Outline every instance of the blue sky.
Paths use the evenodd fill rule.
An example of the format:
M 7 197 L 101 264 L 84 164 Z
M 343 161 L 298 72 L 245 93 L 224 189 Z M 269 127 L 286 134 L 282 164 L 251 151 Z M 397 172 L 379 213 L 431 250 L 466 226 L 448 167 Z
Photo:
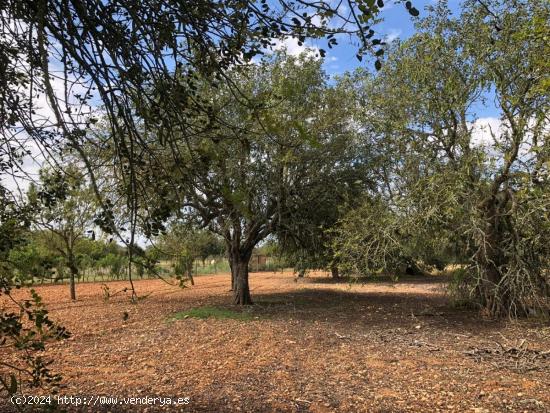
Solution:
M 390 41 L 396 38 L 405 39 L 411 36 L 415 33 L 415 19 L 407 11 L 403 3 L 396 4 L 393 0 L 387 0 L 380 17 L 384 20 L 373 28 L 376 31 L 377 37 L 382 37 Z M 327 50 L 327 58 L 326 56 L 324 67 L 328 74 L 333 75 L 341 74 L 347 71 L 353 71 L 355 68 L 367 65 L 373 65 L 372 60 L 364 59 L 362 63 L 355 57 L 357 48 L 346 39 L 342 39 L 337 47 Z M 493 103 L 494 95 L 489 93 L 485 104 L 480 102 L 472 108 L 478 117 L 483 118 L 494 118 L 499 116 L 499 112 Z M 413 6 L 417 8 L 420 12 L 419 19 L 427 15 L 426 6 L 435 5 L 438 0 L 412 0 Z M 451 11 L 458 14 L 460 12 L 461 0 L 448 0 L 447 4 Z M 324 48 L 324 44 L 321 41 L 310 45 Z
M 373 27 L 376 33 L 376 37 L 382 37 L 390 41 L 396 38 L 405 39 L 413 35 L 415 31 L 414 24 L 414 19 L 407 11 L 402 3 L 396 4 L 391 0 L 387 2 L 379 17 L 385 20 Z M 362 65 L 369 64 L 373 62 L 359 62 L 355 56 L 356 52 L 356 48 L 345 39 L 342 39 L 337 47 L 329 51 L 327 60 L 325 64 L 325 68 L 329 74 L 337 74 L 352 70 Z M 425 6 L 436 3 L 432 0 L 412 0 L 413 5 L 421 12 L 420 17 L 426 15 Z M 453 11 L 458 9 L 458 0 L 451 0 L 450 6 Z

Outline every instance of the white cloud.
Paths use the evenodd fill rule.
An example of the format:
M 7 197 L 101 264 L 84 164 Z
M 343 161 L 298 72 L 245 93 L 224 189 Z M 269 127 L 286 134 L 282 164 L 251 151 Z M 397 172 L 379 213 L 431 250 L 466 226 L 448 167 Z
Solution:
M 478 118 L 472 125 L 472 137 L 471 142 L 473 146 L 480 146 L 485 148 L 488 155 L 495 159 L 502 160 L 504 153 L 511 144 L 510 140 L 511 130 L 509 123 L 498 118 L 492 117 Z M 528 123 L 523 131 L 523 135 L 518 152 L 518 159 L 524 163 L 528 163 L 533 160 L 536 155 L 533 151 L 534 142 L 533 141 L 533 133 L 537 123 L 533 117 Z M 545 131 L 550 130 L 550 125 L 546 124 L 541 128 Z
M 316 46 L 307 43 L 300 45 L 298 44 L 298 40 L 294 38 L 287 38 L 283 40 L 276 39 L 273 43 L 273 50 L 279 51 L 282 50 L 286 50 L 287 54 L 291 56 L 298 56 L 304 53 L 309 57 L 316 59 L 320 59 L 320 48 Z M 338 68 L 338 66 L 333 64 L 338 61 L 338 57 L 334 56 L 328 56 L 328 55 L 324 58 L 325 63 L 332 63 L 331 69 Z
M 402 33 L 402 30 L 400 29 L 390 29 L 388 34 L 385 37 L 386 42 L 390 43 L 399 38 L 399 37 Z
M 303 44 L 299 45 L 298 39 L 292 37 L 288 37 L 283 40 L 276 39 L 273 43 L 274 43 L 273 50 L 286 50 L 289 55 L 294 56 L 298 56 L 304 53 L 312 57 L 319 56 L 319 48 L 315 46 Z
M 23 130 L 21 125 L 17 125 L 20 130 L 13 136 L 7 137 L 2 141 L 3 146 L 9 141 L 11 146 L 17 147 L 19 151 L 30 152 L 21 159 L 22 163 L 13 167 L 11 171 L 0 174 L 0 183 L 12 193 L 22 195 L 28 188 L 30 183 L 37 180 L 42 166 L 49 164 L 52 160 L 45 142 L 32 138 Z M 62 79 L 63 71 L 60 63 L 50 58 L 50 83 L 60 108 L 62 120 L 69 126 L 84 123 L 86 119 L 96 108 L 88 104 L 81 104 L 75 95 L 84 95 L 89 91 L 85 84 L 77 80 L 73 75 L 68 75 L 67 82 Z M 60 132 L 56 116 L 51 104 L 47 97 L 45 92 L 35 89 L 31 91 L 27 89 L 20 91 L 28 98 L 32 95 L 32 104 L 33 112 L 31 116 L 33 124 L 44 131 Z M 28 64 L 22 60 L 20 69 L 23 73 L 29 70 Z
M 382 12 L 393 9 L 396 5 L 397 1 L 393 0 L 388 0 L 390 1 L 385 1 L 384 7 L 382 8 Z M 435 0 L 438 1 L 440 0 Z
M 474 146 L 490 146 L 494 145 L 494 137 L 498 141 L 501 134 L 505 131 L 506 127 L 499 118 L 493 117 L 487 117 L 483 118 L 480 118 L 473 122 L 472 127 L 472 139 L 471 141 Z

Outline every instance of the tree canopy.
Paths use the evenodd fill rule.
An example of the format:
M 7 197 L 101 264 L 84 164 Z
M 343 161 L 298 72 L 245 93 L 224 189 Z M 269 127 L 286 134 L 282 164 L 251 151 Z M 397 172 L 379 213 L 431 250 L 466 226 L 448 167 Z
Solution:
M 236 97 L 228 86 L 212 90 L 206 82 L 201 91 L 209 101 L 217 123 L 208 126 L 208 117 L 180 113 L 173 116 L 190 116 L 186 123 L 194 126 L 192 134 L 189 128 L 184 131 L 158 129 L 155 135 L 150 136 L 150 152 L 155 156 L 141 156 L 141 165 L 136 170 L 137 184 L 144 196 L 139 202 L 140 215 L 149 217 L 144 222 L 145 234 L 156 235 L 169 217 L 206 228 L 223 238 L 226 243 L 232 267 L 236 303 L 249 303 L 247 279 L 248 263 L 253 249 L 258 243 L 277 231 L 290 233 L 309 202 L 314 202 L 318 209 L 330 209 L 345 192 L 359 191 L 365 181 L 364 158 L 368 156 L 368 141 L 358 139 L 351 117 L 339 103 L 348 97 L 344 86 L 331 87 L 318 59 L 304 55 L 297 58 L 288 56 L 283 52 L 260 64 L 236 68 L 228 75 L 241 91 L 240 97 Z M 107 134 L 96 134 L 97 140 L 93 145 L 103 145 L 112 138 Z M 334 182 L 334 191 L 327 191 L 327 182 Z M 158 143 L 167 138 L 166 146 Z
M 540 21 L 548 19 L 549 8 L 537 2 L 489 2 L 490 9 L 473 1 L 467 2 L 461 16 L 455 18 L 444 5 L 437 6 L 431 15 L 419 24 L 419 33 L 393 49 L 379 76 L 373 79 L 358 74 L 358 81 L 363 81 L 365 98 L 373 104 L 365 115 L 366 126 L 382 137 L 388 161 L 384 166 L 385 182 L 376 200 L 368 200 L 362 208 L 350 213 L 339 230 L 337 245 L 341 259 L 354 269 L 373 271 L 383 268 L 393 268 L 405 259 L 464 264 L 465 282 L 482 307 L 492 314 L 510 314 L 525 313 L 547 307 L 549 251 L 547 242 L 549 186 L 548 95 L 544 88 L 549 76 L 538 56 L 548 52 L 548 42 L 544 42 L 535 28 Z M 483 103 L 488 93 L 494 93 L 494 102 L 500 113 L 499 126 L 479 134 L 480 121 L 474 112 L 476 104 Z

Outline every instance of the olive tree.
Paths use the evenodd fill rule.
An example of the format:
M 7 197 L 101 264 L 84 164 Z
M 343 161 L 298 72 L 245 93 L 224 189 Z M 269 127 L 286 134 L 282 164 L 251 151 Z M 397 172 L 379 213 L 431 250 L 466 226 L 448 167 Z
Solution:
M 384 217 L 392 224 L 380 226 L 380 222 L 369 218 L 370 226 L 353 228 L 350 220 L 342 226 L 338 243 L 341 255 L 353 262 L 358 247 L 346 243 L 346 232 L 370 246 L 364 263 L 378 265 L 386 257 L 407 256 L 412 252 L 416 260 L 427 260 L 426 251 L 449 250 L 451 259 L 465 266 L 472 294 L 489 313 L 496 315 L 525 313 L 548 305 L 548 274 L 550 251 L 544 239 L 548 236 L 549 166 L 549 100 L 543 86 L 548 83 L 548 73 L 540 56 L 548 54 L 548 28 L 541 23 L 548 20 L 549 6 L 536 1 L 516 2 L 484 2 L 468 1 L 459 17 L 453 17 L 443 3 L 434 9 L 430 16 L 418 23 L 419 33 L 393 49 L 378 77 L 362 76 L 365 98 L 373 103 L 365 113 L 365 127 L 380 137 L 387 154 L 381 177 L 381 203 L 365 203 L 363 217 L 385 205 Z M 487 129 L 484 135 L 479 133 L 481 120 L 476 117 L 475 107 L 484 104 L 491 94 L 500 113 L 498 128 Z
M 230 263 L 235 304 L 248 304 L 252 303 L 248 281 L 248 264 L 255 246 L 274 232 L 292 224 L 301 213 L 300 209 L 308 203 L 322 208 L 337 207 L 337 199 L 324 196 L 323 188 L 338 177 L 342 186 L 346 184 L 342 170 L 348 170 L 348 182 L 355 176 L 353 171 L 360 163 L 356 154 L 359 140 L 343 106 L 333 107 L 332 102 L 334 92 L 321 68 L 321 61 L 310 55 L 291 57 L 282 52 L 259 64 L 234 68 L 229 79 L 238 85 L 241 95 L 236 97 L 230 88 L 222 85 L 215 89 L 204 83 L 200 92 L 212 109 L 208 116 L 182 112 L 171 116 L 187 116 L 185 131 L 159 129 L 150 139 L 150 150 L 142 158 L 142 164 L 136 170 L 138 188 L 145 195 L 139 206 L 145 233 L 151 235 L 162 230 L 160 223 L 173 219 L 212 231 L 224 239 Z M 110 136 L 97 134 L 95 145 L 102 145 Z M 159 135 L 165 143 L 159 146 Z

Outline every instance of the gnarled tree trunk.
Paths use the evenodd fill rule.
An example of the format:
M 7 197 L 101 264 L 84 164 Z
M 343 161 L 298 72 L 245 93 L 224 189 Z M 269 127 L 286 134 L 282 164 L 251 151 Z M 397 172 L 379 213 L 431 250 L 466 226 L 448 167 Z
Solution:
M 232 280 L 233 300 L 234 304 L 239 305 L 249 305 L 253 304 L 250 294 L 249 283 L 249 274 L 248 267 L 251 255 L 251 251 L 242 252 L 234 249 L 231 253 L 230 263 Z
M 224 234 L 231 271 L 231 282 L 233 294 L 233 302 L 237 305 L 249 305 L 253 304 L 250 294 L 249 283 L 249 265 L 254 247 L 260 241 L 269 233 L 267 229 L 262 227 L 261 222 L 250 222 L 245 225 L 243 230 L 242 221 L 236 218 L 232 224 L 233 228 Z
M 503 246 L 506 233 L 509 228 L 509 216 L 510 200 L 505 191 L 501 191 L 485 202 L 484 207 L 483 216 L 485 223 L 485 231 L 484 236 L 481 240 L 479 249 L 476 255 L 477 264 L 481 270 L 481 278 L 479 288 L 480 296 L 482 303 L 491 315 L 497 316 L 506 314 L 509 309 L 509 296 L 500 284 L 503 277 L 502 270 L 507 264 Z

